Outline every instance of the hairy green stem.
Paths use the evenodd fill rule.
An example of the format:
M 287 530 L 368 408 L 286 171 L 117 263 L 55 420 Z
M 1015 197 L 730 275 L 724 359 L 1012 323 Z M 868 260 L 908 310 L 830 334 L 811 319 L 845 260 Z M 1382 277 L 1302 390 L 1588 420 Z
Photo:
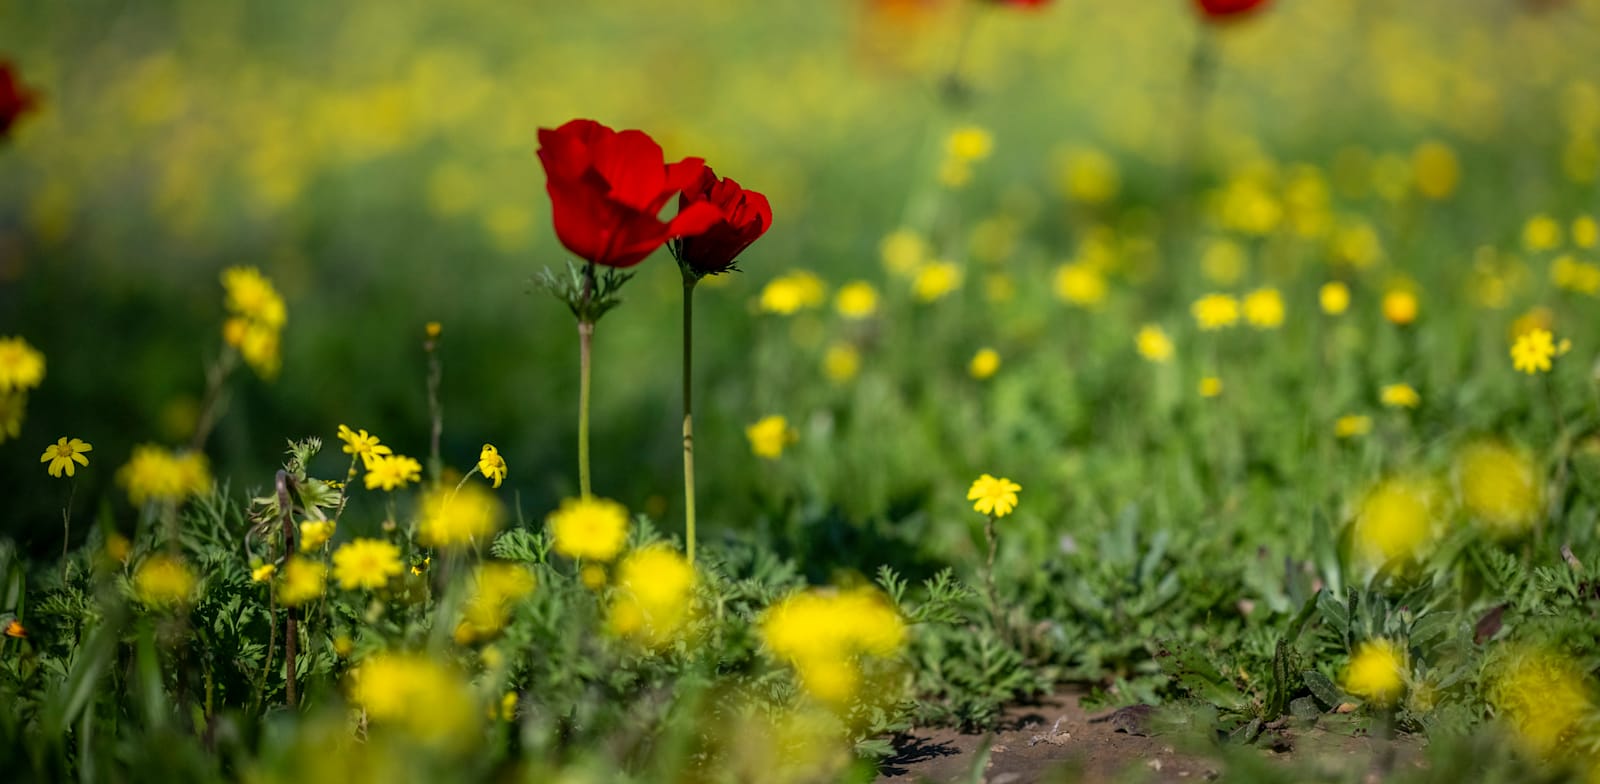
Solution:
M 590 453 L 589 436 L 590 416 L 591 358 L 594 323 L 580 321 L 578 327 L 580 342 L 580 389 L 578 438 L 580 491 L 583 498 L 591 497 Z
M 692 411 L 692 308 L 694 287 L 698 280 L 685 268 L 684 277 L 683 334 L 683 362 L 682 381 L 683 403 L 683 437 L 686 537 L 686 551 L 688 560 L 693 564 L 695 557 L 696 527 L 696 506 L 694 472 Z

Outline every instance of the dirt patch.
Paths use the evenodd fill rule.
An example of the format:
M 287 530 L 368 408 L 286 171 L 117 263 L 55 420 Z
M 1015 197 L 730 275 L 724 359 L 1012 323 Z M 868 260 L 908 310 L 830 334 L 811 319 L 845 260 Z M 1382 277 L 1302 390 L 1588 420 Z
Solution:
M 1253 746 L 1223 745 L 1192 731 L 1168 729 L 1156 711 L 1145 706 L 1090 713 L 1081 706 L 1081 692 L 1063 692 L 1033 704 L 1009 708 L 993 735 L 964 733 L 950 729 L 915 729 L 900 739 L 896 753 L 881 768 L 879 784 L 950 783 L 1024 784 L 1078 781 L 1198 782 L 1219 779 L 1236 766 L 1254 767 L 1290 764 L 1325 775 L 1377 779 L 1396 766 L 1421 765 L 1420 742 L 1408 736 L 1381 742 L 1346 722 L 1333 728 L 1284 726 L 1265 730 Z M 980 777 L 973 777 L 986 743 L 989 754 Z

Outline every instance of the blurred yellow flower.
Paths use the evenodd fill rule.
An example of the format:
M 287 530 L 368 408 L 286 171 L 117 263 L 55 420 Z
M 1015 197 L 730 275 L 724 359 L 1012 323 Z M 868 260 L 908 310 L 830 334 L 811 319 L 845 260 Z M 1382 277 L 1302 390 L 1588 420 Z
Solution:
M 1485 441 L 1470 444 L 1460 452 L 1455 462 L 1454 476 L 1462 508 L 1491 535 L 1499 539 L 1511 538 L 1529 532 L 1538 521 L 1543 511 L 1543 495 L 1542 478 L 1536 461 L 1530 453 L 1494 441 Z
M 1143 358 L 1153 363 L 1164 363 L 1170 360 L 1175 352 L 1174 344 L 1161 327 L 1156 324 L 1145 324 L 1140 329 L 1135 338 L 1136 349 Z
M 1345 415 L 1335 421 L 1334 430 L 1336 437 L 1346 439 L 1369 434 L 1373 424 L 1371 418 L 1365 415 Z
M 1380 392 L 1380 402 L 1387 407 L 1414 409 L 1420 405 L 1420 396 L 1414 388 L 1407 384 L 1399 383 L 1382 386 Z
M 968 370 L 970 377 L 979 380 L 985 380 L 993 376 L 998 370 L 1001 364 L 1001 358 L 998 352 L 991 348 L 986 347 L 981 349 L 974 355 L 969 363 Z
M 266 582 L 276 573 L 277 569 L 276 565 L 268 563 L 257 566 L 251 570 L 251 578 L 253 582 Z
M 280 581 L 277 599 L 283 606 L 292 607 L 304 605 L 322 597 L 326 589 L 327 568 L 322 562 L 294 554 L 286 561 Z
M 335 531 L 336 522 L 329 520 L 318 521 L 309 520 L 299 524 L 299 551 L 308 553 L 319 549 L 330 540 Z
M 1374 705 L 1386 707 L 1394 704 L 1406 689 L 1407 656 L 1403 648 L 1395 643 L 1384 639 L 1372 639 L 1360 643 L 1350 658 L 1341 675 L 1341 684 L 1345 691 Z
M 1407 289 L 1395 288 L 1386 292 L 1382 301 L 1382 310 L 1386 319 L 1395 325 L 1404 326 L 1411 324 L 1416 320 L 1420 307 L 1419 302 L 1415 294 Z
M 930 303 L 938 300 L 957 290 L 961 287 L 963 277 L 961 267 L 954 262 L 942 261 L 936 261 L 925 264 L 917 270 L 912 283 L 912 291 L 917 300 L 924 303 Z
M 1335 232 L 1331 238 L 1333 261 L 1359 269 L 1364 269 L 1372 266 L 1383 258 L 1384 250 L 1381 238 L 1374 227 L 1365 221 L 1344 222 Z
M 912 230 L 903 228 L 886 235 L 880 244 L 880 256 L 887 268 L 893 273 L 905 276 L 913 274 L 931 255 L 931 250 L 927 241 L 923 236 Z
M 973 509 L 981 514 L 988 515 L 998 518 L 1006 516 L 1012 512 L 1018 503 L 1018 494 L 1022 488 L 1017 484 L 1006 478 L 998 478 L 986 473 L 973 482 L 967 494 L 967 500 L 974 502 Z
M 365 713 L 366 718 L 380 726 L 393 726 L 426 743 L 437 746 L 459 747 L 468 744 L 476 733 L 481 710 L 466 679 L 447 665 L 420 654 L 404 653 L 383 653 L 363 661 L 350 675 L 350 700 Z
M 878 592 L 870 588 L 834 592 L 814 589 L 794 594 L 774 604 L 762 617 L 760 631 L 767 651 L 796 668 L 802 685 L 813 698 L 836 708 L 845 708 L 858 696 L 862 682 L 862 655 L 889 659 L 904 648 L 907 636 L 906 624 L 895 608 Z
M 971 181 L 972 175 L 972 163 L 961 158 L 947 157 L 941 164 L 938 170 L 938 181 L 944 186 L 951 189 L 958 189 L 963 187 Z
M 1524 224 L 1522 237 L 1524 246 L 1527 250 L 1536 252 L 1552 250 L 1560 246 L 1562 239 L 1562 227 L 1554 218 L 1544 214 L 1537 214 L 1530 217 Z
M 1418 146 L 1413 153 L 1412 163 L 1417 191 L 1429 199 L 1438 200 L 1446 199 L 1455 192 L 1460 179 L 1460 165 L 1455 153 L 1449 146 L 1437 141 L 1429 141 Z
M 1205 296 L 1194 302 L 1191 307 L 1191 312 L 1201 330 L 1212 331 L 1232 326 L 1237 323 L 1240 317 L 1240 308 L 1238 300 L 1227 294 L 1213 293 Z
M 332 555 L 335 576 L 338 580 L 342 589 L 349 590 L 360 588 L 379 589 L 385 587 L 391 578 L 399 575 L 404 571 L 398 546 L 390 542 L 367 538 L 357 538 L 337 548 Z
M 826 287 L 822 280 L 812 273 L 804 270 L 797 270 L 773 279 L 763 289 L 760 296 L 760 309 L 764 312 L 782 315 L 791 315 L 803 309 L 816 308 L 824 303 L 826 296 Z
M 787 445 L 796 441 L 799 435 L 790 427 L 786 417 L 779 415 L 769 415 L 748 426 L 745 433 L 755 456 L 774 461 L 779 458 Z
M 1558 288 L 1575 293 L 1591 296 L 1600 296 L 1600 264 L 1578 260 L 1570 254 L 1563 254 L 1551 261 L 1550 280 Z
M 381 444 L 377 436 L 371 435 L 364 429 L 354 431 L 346 425 L 340 424 L 336 435 L 344 444 L 341 452 L 358 457 L 362 460 L 364 466 L 370 468 L 375 459 L 393 454 L 391 448 Z
M 659 648 L 678 639 L 691 618 L 696 577 L 694 568 L 683 556 L 667 547 L 658 544 L 631 551 L 618 565 L 616 582 L 608 617 L 608 629 L 616 635 L 632 639 L 652 648 Z
M 1561 754 L 1595 712 L 1594 683 L 1581 664 L 1570 657 L 1553 651 L 1524 647 L 1515 647 L 1493 666 L 1485 694 L 1498 716 L 1508 724 L 1522 743 L 1535 754 L 1546 759 Z
M 1096 205 L 1105 204 L 1116 197 L 1120 189 L 1120 178 L 1116 162 L 1100 150 L 1089 148 L 1069 149 L 1060 156 L 1060 187 L 1069 200 L 1083 204 Z
M 841 287 L 835 298 L 835 308 L 839 315 L 846 319 L 857 320 L 871 317 L 876 313 L 878 302 L 878 293 L 872 285 L 865 281 L 853 281 Z
M 1435 502 L 1433 489 L 1420 480 L 1405 478 L 1390 478 L 1379 483 L 1367 492 L 1361 500 L 1354 519 L 1351 540 L 1356 555 L 1371 566 L 1380 566 L 1395 559 L 1418 557 L 1433 540 L 1435 527 Z
M 1214 376 L 1204 376 L 1199 382 L 1197 388 L 1198 393 L 1201 397 L 1209 399 L 1218 397 L 1222 394 L 1224 387 L 1222 380 L 1218 377 Z
M 48 462 L 47 472 L 54 477 L 60 477 L 64 471 L 67 478 L 75 475 L 76 465 L 87 466 L 89 461 L 84 453 L 92 451 L 92 445 L 77 438 L 60 437 L 56 444 L 48 446 L 40 459 L 41 463 Z
M 829 346 L 824 355 L 823 362 L 824 374 L 832 381 L 836 383 L 848 382 L 856 376 L 859 370 L 861 360 L 859 352 L 850 343 L 840 342 Z
M 225 292 L 225 306 L 232 313 L 274 329 L 280 328 L 286 323 L 286 309 L 284 302 L 271 282 L 255 266 L 238 266 L 225 269 L 220 276 Z
M 380 489 L 387 492 L 402 488 L 408 484 L 420 481 L 421 464 L 416 460 L 402 455 L 385 455 L 375 457 L 367 466 L 367 471 L 364 477 L 366 490 Z
M 1261 330 L 1275 329 L 1281 326 L 1285 318 L 1285 309 L 1283 299 L 1277 289 L 1268 287 L 1255 290 L 1246 295 L 1243 300 L 1242 309 L 1246 319 L 1252 327 Z
M 17 336 L 0 337 L 0 393 L 8 393 L 35 388 L 41 383 L 45 374 L 45 357 L 22 338 Z
M 986 158 L 991 154 L 993 146 L 993 137 L 986 129 L 975 126 L 962 126 L 952 131 L 946 139 L 946 150 L 948 155 L 955 159 L 963 161 L 978 161 Z
M 503 506 L 497 497 L 480 484 L 466 483 L 455 489 L 438 487 L 425 492 L 419 502 L 418 542 L 430 547 L 453 547 L 484 542 L 499 528 L 504 516 Z
M 135 594 L 141 603 L 152 609 L 179 608 L 188 604 L 197 584 L 193 571 L 180 559 L 174 556 L 158 553 L 148 557 L 137 567 L 132 581 Z
M 1600 244 L 1600 224 L 1594 217 L 1585 215 L 1575 218 L 1572 222 L 1570 231 L 1572 244 L 1579 248 L 1592 249 Z
M 563 500 L 557 510 L 550 513 L 546 520 L 551 532 L 554 551 L 568 558 L 608 562 L 614 559 L 624 546 L 628 530 L 629 520 L 626 508 L 616 501 L 591 496 L 589 497 Z
M 1238 243 L 1226 238 L 1218 238 L 1210 242 L 1201 256 L 1201 269 L 1204 276 L 1212 283 L 1223 286 L 1230 286 L 1237 282 L 1244 274 L 1246 265 L 1246 252 Z
M 131 503 L 139 507 L 150 501 L 163 502 L 178 502 L 210 489 L 212 480 L 206 458 L 198 452 L 176 453 L 158 446 L 146 444 L 135 447 L 130 460 L 117 471 L 117 482 L 127 489 Z
M 479 472 L 493 483 L 493 487 L 499 488 L 507 475 L 508 469 L 505 461 L 496 448 L 491 444 L 486 443 L 482 446 L 477 466 Z
M 1104 301 L 1108 292 L 1108 284 L 1100 270 L 1090 263 L 1081 261 L 1063 264 L 1057 268 L 1054 278 L 1054 290 L 1057 297 L 1067 303 L 1084 307 L 1094 307 Z
M 454 632 L 456 643 L 467 644 L 486 639 L 496 634 L 508 624 L 515 605 L 533 593 L 538 585 L 535 576 L 526 566 L 503 562 L 489 562 L 478 565 L 471 579 L 471 592 L 465 603 L 461 619 Z
M 1319 290 L 1319 303 L 1322 310 L 1326 315 L 1335 316 L 1343 314 L 1349 307 L 1351 296 L 1348 286 L 1342 282 L 1334 281 L 1324 284 Z
M 26 406 L 26 394 L 20 393 L 0 393 L 0 443 L 19 436 Z
M 1550 331 L 1542 328 L 1536 328 L 1517 336 L 1510 350 L 1515 370 L 1532 375 L 1550 371 L 1552 367 L 1552 358 L 1558 354 L 1558 348 Z

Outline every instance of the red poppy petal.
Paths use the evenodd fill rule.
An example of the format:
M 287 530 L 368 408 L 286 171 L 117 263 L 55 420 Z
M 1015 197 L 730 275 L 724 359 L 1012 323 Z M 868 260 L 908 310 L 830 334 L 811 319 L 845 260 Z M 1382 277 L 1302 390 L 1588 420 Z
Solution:
M 648 211 L 653 207 L 659 209 L 666 176 L 663 154 L 658 144 L 642 131 L 627 130 L 597 141 L 593 148 L 595 169 L 610 185 L 609 197 L 637 210 Z
M 668 225 L 668 232 L 675 237 L 692 236 L 705 232 L 723 220 L 722 210 L 707 202 L 701 201 L 689 204 L 674 217 Z

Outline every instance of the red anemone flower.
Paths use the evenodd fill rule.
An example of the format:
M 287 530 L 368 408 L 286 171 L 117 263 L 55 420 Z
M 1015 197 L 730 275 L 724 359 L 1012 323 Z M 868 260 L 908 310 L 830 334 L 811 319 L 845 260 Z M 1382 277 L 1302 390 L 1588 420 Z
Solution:
M 733 178 L 719 179 L 710 167 L 705 167 L 697 181 L 684 189 L 680 198 L 680 214 L 699 204 L 709 204 L 717 209 L 720 217 L 703 232 L 684 236 L 674 242 L 673 252 L 678 259 L 699 275 L 712 274 L 726 271 L 746 248 L 765 233 L 772 223 L 772 212 L 767 198 L 762 193 L 742 188 Z
M 14 70 L 8 62 L 0 61 L 0 140 L 7 136 L 18 118 L 35 107 L 37 96 L 21 84 L 17 78 Z
M 691 204 L 665 223 L 658 216 L 670 199 L 699 178 L 705 164 L 701 158 L 689 158 L 666 165 L 661 147 L 641 130 L 616 131 L 593 120 L 577 118 L 555 129 L 539 129 L 539 153 L 546 175 L 556 233 L 563 245 L 577 256 L 596 264 L 618 268 L 636 265 L 671 238 L 704 231 L 720 217 L 719 210 L 707 203 Z
M 1039 7 L 1047 4 L 1052 0 L 990 0 L 995 4 L 1026 8 Z
M 1267 4 L 1270 0 L 1195 0 L 1196 5 L 1201 12 L 1213 20 L 1219 21 L 1252 13 Z

